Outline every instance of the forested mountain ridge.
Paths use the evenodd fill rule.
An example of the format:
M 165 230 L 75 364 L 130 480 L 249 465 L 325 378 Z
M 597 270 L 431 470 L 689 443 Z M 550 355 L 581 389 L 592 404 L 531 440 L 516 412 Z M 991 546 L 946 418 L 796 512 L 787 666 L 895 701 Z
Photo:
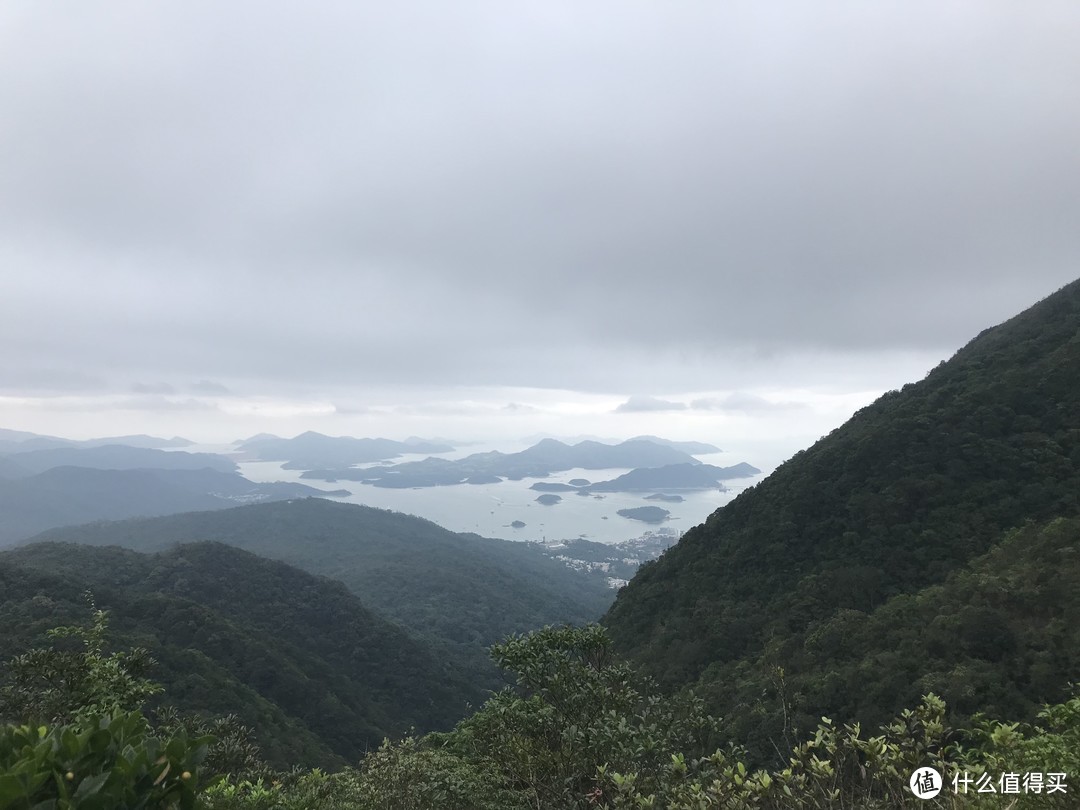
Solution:
M 0 648 L 12 655 L 41 642 L 43 631 L 59 622 L 80 621 L 87 611 L 82 594 L 91 589 L 99 606 L 109 610 L 118 641 L 146 647 L 158 662 L 151 676 L 166 687 L 168 701 L 184 709 L 236 715 L 253 728 L 266 755 L 281 767 L 342 764 L 377 746 L 385 735 L 400 735 L 414 726 L 431 729 L 447 728 L 485 695 L 442 656 L 367 609 L 341 584 L 222 544 L 204 543 L 183 546 L 158 554 L 143 554 L 125 549 L 45 543 L 0 552 Z
M 469 656 L 477 667 L 492 676 L 485 648 L 511 633 L 527 632 L 547 624 L 580 623 L 598 620 L 613 600 L 613 593 L 602 580 L 571 569 L 529 544 L 456 534 L 426 520 L 395 512 L 313 498 L 253 505 L 212 512 L 200 512 L 81 526 L 47 532 L 34 539 L 102 545 L 115 544 L 143 551 L 156 551 L 192 541 L 220 541 L 342 582 L 371 609 L 429 639 L 447 643 Z
M 1012 527 L 1080 514 L 1080 282 L 1074 282 L 1006 323 L 985 331 L 919 382 L 887 394 L 691 530 L 656 562 L 645 565 L 618 597 L 605 621 L 620 648 L 670 687 L 698 683 L 711 697 L 712 708 L 730 718 L 774 710 L 782 700 L 803 699 L 806 712 L 843 718 L 825 696 L 780 694 L 796 685 L 767 675 L 784 670 L 786 679 L 801 663 L 822 676 L 831 664 L 804 655 L 814 633 L 846 611 L 868 616 L 894 598 L 939 584 L 1002 541 Z M 1028 670 L 1003 674 L 1010 687 L 1034 700 L 1044 699 Z M 770 706 L 740 704 L 738 682 L 773 693 Z M 1062 688 L 1069 676 L 1061 659 L 1049 664 Z M 1070 610 L 1049 597 L 1045 610 Z M 908 624 L 906 632 L 915 636 L 922 628 Z M 1010 622 L 1009 608 L 1002 607 L 1002 620 Z

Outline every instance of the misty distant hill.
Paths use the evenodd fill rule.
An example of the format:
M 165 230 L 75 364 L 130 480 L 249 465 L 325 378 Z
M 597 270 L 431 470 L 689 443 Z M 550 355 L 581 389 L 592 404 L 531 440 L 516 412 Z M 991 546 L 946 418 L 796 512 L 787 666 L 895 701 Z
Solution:
M 9 478 L 24 477 L 30 474 L 27 470 L 5 456 L 0 455 L 0 478 Z
M 79 467 L 56 467 L 39 474 L 17 478 L 0 478 L 0 546 L 9 545 L 51 528 L 104 520 L 163 515 L 187 511 L 221 509 L 247 503 L 332 494 L 347 494 L 344 490 L 330 494 L 301 484 L 287 483 L 256 484 L 237 474 L 207 469 L 195 470 L 103 470 Z
M 127 446 L 154 449 L 160 449 L 191 446 L 195 443 L 178 435 L 168 439 L 141 434 L 113 437 L 108 437 L 77 442 L 76 444 L 83 447 L 96 447 L 104 445 L 123 445 Z
M 585 488 L 590 491 L 605 492 L 629 492 L 686 489 L 686 490 L 723 488 L 722 481 L 749 477 L 762 473 L 759 469 L 743 462 L 729 467 L 720 467 L 704 464 L 677 464 L 656 468 L 636 469 L 609 481 L 594 483 Z
M 166 439 L 142 434 L 100 438 L 80 441 L 28 432 L 0 428 L 0 454 L 23 452 L 34 450 L 68 447 L 96 447 L 104 445 L 120 445 L 156 449 L 189 446 L 194 443 L 180 437 Z
M 400 488 L 455 485 L 477 476 L 494 476 L 516 480 L 533 477 L 542 478 L 554 472 L 580 468 L 595 469 L 638 467 L 658 467 L 674 464 L 696 464 L 700 463 L 686 452 L 647 440 L 632 440 L 613 445 L 588 440 L 569 445 L 554 439 L 544 439 L 526 450 L 508 454 L 496 451 L 474 454 L 459 460 L 450 460 L 434 458 L 362 470 L 324 469 L 307 471 L 302 477 L 323 480 L 356 480 L 382 487 Z
M 104 445 L 85 447 L 59 447 L 7 454 L 7 459 L 29 474 L 37 474 L 53 468 L 68 466 L 112 470 L 151 469 L 172 470 L 192 470 L 207 469 L 231 473 L 237 470 L 236 464 L 226 457 L 208 453 L 191 453 L 184 451 L 170 451 L 121 445 Z
M 634 436 L 628 441 L 649 441 L 658 444 L 660 444 L 680 450 L 691 455 L 702 455 L 722 452 L 721 449 L 711 444 L 693 441 L 678 441 L 670 440 L 650 435 Z
M 433 454 L 451 452 L 455 448 L 445 443 L 429 441 L 412 437 L 404 442 L 380 438 L 332 437 L 312 431 L 308 431 L 290 439 L 283 438 L 269 434 L 260 434 L 238 443 L 237 448 L 247 456 L 263 461 L 284 461 L 284 468 L 307 470 L 341 465 L 345 466 L 381 461 L 396 458 L 403 454 L 416 453 Z

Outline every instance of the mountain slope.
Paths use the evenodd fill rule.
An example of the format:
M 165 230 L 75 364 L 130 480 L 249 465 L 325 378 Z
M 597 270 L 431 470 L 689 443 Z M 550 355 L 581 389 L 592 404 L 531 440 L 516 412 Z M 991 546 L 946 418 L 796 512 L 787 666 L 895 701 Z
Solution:
M 512 633 L 526 632 L 546 624 L 579 623 L 598 619 L 610 604 L 614 594 L 599 580 L 569 569 L 532 545 L 452 533 L 428 521 L 399 513 L 314 498 L 151 519 L 85 526 L 45 533 L 40 539 L 96 544 L 116 544 L 144 551 L 165 549 L 177 543 L 205 540 L 223 542 L 342 581 L 371 608 L 423 635 L 464 647 L 487 669 L 485 647 Z
M 237 474 L 207 469 L 127 469 L 121 470 L 74 467 L 56 467 L 36 475 L 20 477 L 3 477 L 4 466 L 12 457 L 0 457 L 0 546 L 11 544 L 53 527 L 103 520 L 232 507 L 238 504 L 301 497 L 346 494 L 341 491 L 330 493 L 293 483 L 255 484 Z
M 463 682 L 459 674 L 424 645 L 366 609 L 343 585 L 222 544 L 186 545 L 161 554 L 149 555 L 113 547 L 36 544 L 0 554 L 0 580 L 5 598 L 0 605 L 0 648 L 11 654 L 39 642 L 44 628 L 86 619 L 81 593 L 91 588 L 99 606 L 111 612 L 113 628 L 121 642 L 145 645 L 160 663 L 154 677 L 165 685 L 168 700 L 186 709 L 238 714 L 256 729 L 267 754 L 282 764 L 331 764 L 354 759 L 388 735 L 401 734 L 414 725 L 420 728 L 446 728 L 465 713 L 467 703 L 481 699 L 481 690 Z
M 740 681 L 771 689 L 769 673 L 795 666 L 811 632 L 843 611 L 870 613 L 901 594 L 914 594 L 941 582 L 1001 541 L 1004 531 L 1024 523 L 1080 514 L 1080 282 L 1075 282 L 1015 318 L 983 333 L 918 383 L 887 394 L 807 450 L 800 453 L 689 532 L 656 563 L 645 565 L 621 593 L 605 620 L 620 647 L 668 685 L 699 684 L 712 695 L 713 708 L 729 717 L 746 719 L 755 711 L 726 686 Z M 843 718 L 824 697 L 807 710 Z M 1017 673 L 1012 684 L 1022 691 L 1029 687 Z

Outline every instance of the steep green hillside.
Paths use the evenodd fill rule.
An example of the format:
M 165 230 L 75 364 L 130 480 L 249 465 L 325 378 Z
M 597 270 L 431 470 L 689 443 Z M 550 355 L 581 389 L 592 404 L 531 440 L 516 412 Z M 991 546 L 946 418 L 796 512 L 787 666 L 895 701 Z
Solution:
M 41 535 L 39 539 L 96 544 L 116 544 L 144 551 L 165 549 L 177 543 L 207 540 L 222 542 L 344 582 L 367 606 L 430 639 L 449 644 L 470 659 L 476 672 L 493 677 L 485 648 L 512 633 L 524 633 L 548 624 L 579 623 L 597 620 L 611 604 L 614 593 L 599 579 L 571 569 L 528 544 L 455 534 L 425 520 L 400 513 L 315 499 L 252 505 L 223 511 L 194 513 L 57 530 Z
M 85 619 L 84 591 L 92 588 L 99 606 L 110 611 L 118 643 L 144 645 L 160 663 L 152 676 L 165 686 L 168 700 L 180 707 L 222 715 L 234 712 L 255 729 L 267 755 L 278 764 L 335 764 L 356 759 L 387 736 L 400 734 L 411 728 L 447 728 L 484 696 L 440 657 L 393 625 L 372 614 L 343 585 L 225 545 L 204 543 L 150 555 L 113 547 L 36 544 L 0 554 L 0 647 L 9 655 L 39 643 L 45 628 Z
M 927 629 L 928 615 L 904 618 L 897 597 L 929 599 L 924 589 L 939 584 L 1002 541 L 1011 527 L 1080 514 L 1080 282 L 1075 282 L 1005 324 L 986 331 L 920 382 L 887 394 L 688 533 L 657 562 L 643 566 L 605 618 L 618 646 L 670 686 L 701 683 L 715 709 L 743 728 L 784 714 L 784 703 L 801 706 L 807 716 L 877 716 L 898 709 L 901 689 L 881 685 L 883 671 L 902 681 L 926 677 L 935 669 L 921 652 L 898 658 L 896 637 L 874 649 L 895 658 L 895 667 L 876 665 L 828 680 L 837 662 L 818 645 L 824 637 L 850 640 L 866 617 L 892 616 L 891 632 L 914 637 Z M 1060 593 L 1035 589 L 1034 603 L 1023 608 L 1000 598 L 992 606 L 1001 616 L 962 610 L 994 595 L 949 604 L 975 636 L 997 626 L 1015 633 L 1013 654 L 1033 657 L 1048 640 L 1017 632 L 1029 619 L 1024 609 L 1058 618 L 1076 607 Z M 1046 652 L 1038 666 L 996 668 L 1008 704 L 1057 696 L 1070 676 L 1068 656 Z M 969 708 L 998 700 L 987 683 L 971 676 Z M 1036 583 L 1053 578 L 1054 555 L 1024 576 Z M 813 686 L 792 675 L 800 672 L 823 681 Z M 1021 554 L 1026 534 L 1009 547 Z M 889 636 L 878 626 L 878 641 Z

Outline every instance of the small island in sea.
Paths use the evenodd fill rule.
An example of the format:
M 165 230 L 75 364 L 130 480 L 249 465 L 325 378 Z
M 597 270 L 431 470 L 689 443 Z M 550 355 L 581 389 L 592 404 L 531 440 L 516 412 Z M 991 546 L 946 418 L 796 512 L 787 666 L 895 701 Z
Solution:
M 510 526 L 515 529 L 524 528 L 526 525 L 526 523 L 520 520 L 515 520 L 511 522 Z
M 684 501 L 683 496 L 657 493 L 645 497 L 645 500 L 651 500 L 674 503 L 679 503 Z
M 481 473 L 468 477 L 464 482 L 465 484 L 480 485 L 501 483 L 502 479 L 498 476 Z
M 617 514 L 624 517 L 649 523 L 660 523 L 667 519 L 670 515 L 669 510 L 654 506 L 644 506 L 617 510 Z
M 545 493 L 538 496 L 535 501 L 543 505 L 554 505 L 562 501 L 561 496 L 549 493 Z
M 565 492 L 574 491 L 578 488 L 569 484 L 553 482 L 537 482 L 530 486 L 531 490 L 542 492 Z

